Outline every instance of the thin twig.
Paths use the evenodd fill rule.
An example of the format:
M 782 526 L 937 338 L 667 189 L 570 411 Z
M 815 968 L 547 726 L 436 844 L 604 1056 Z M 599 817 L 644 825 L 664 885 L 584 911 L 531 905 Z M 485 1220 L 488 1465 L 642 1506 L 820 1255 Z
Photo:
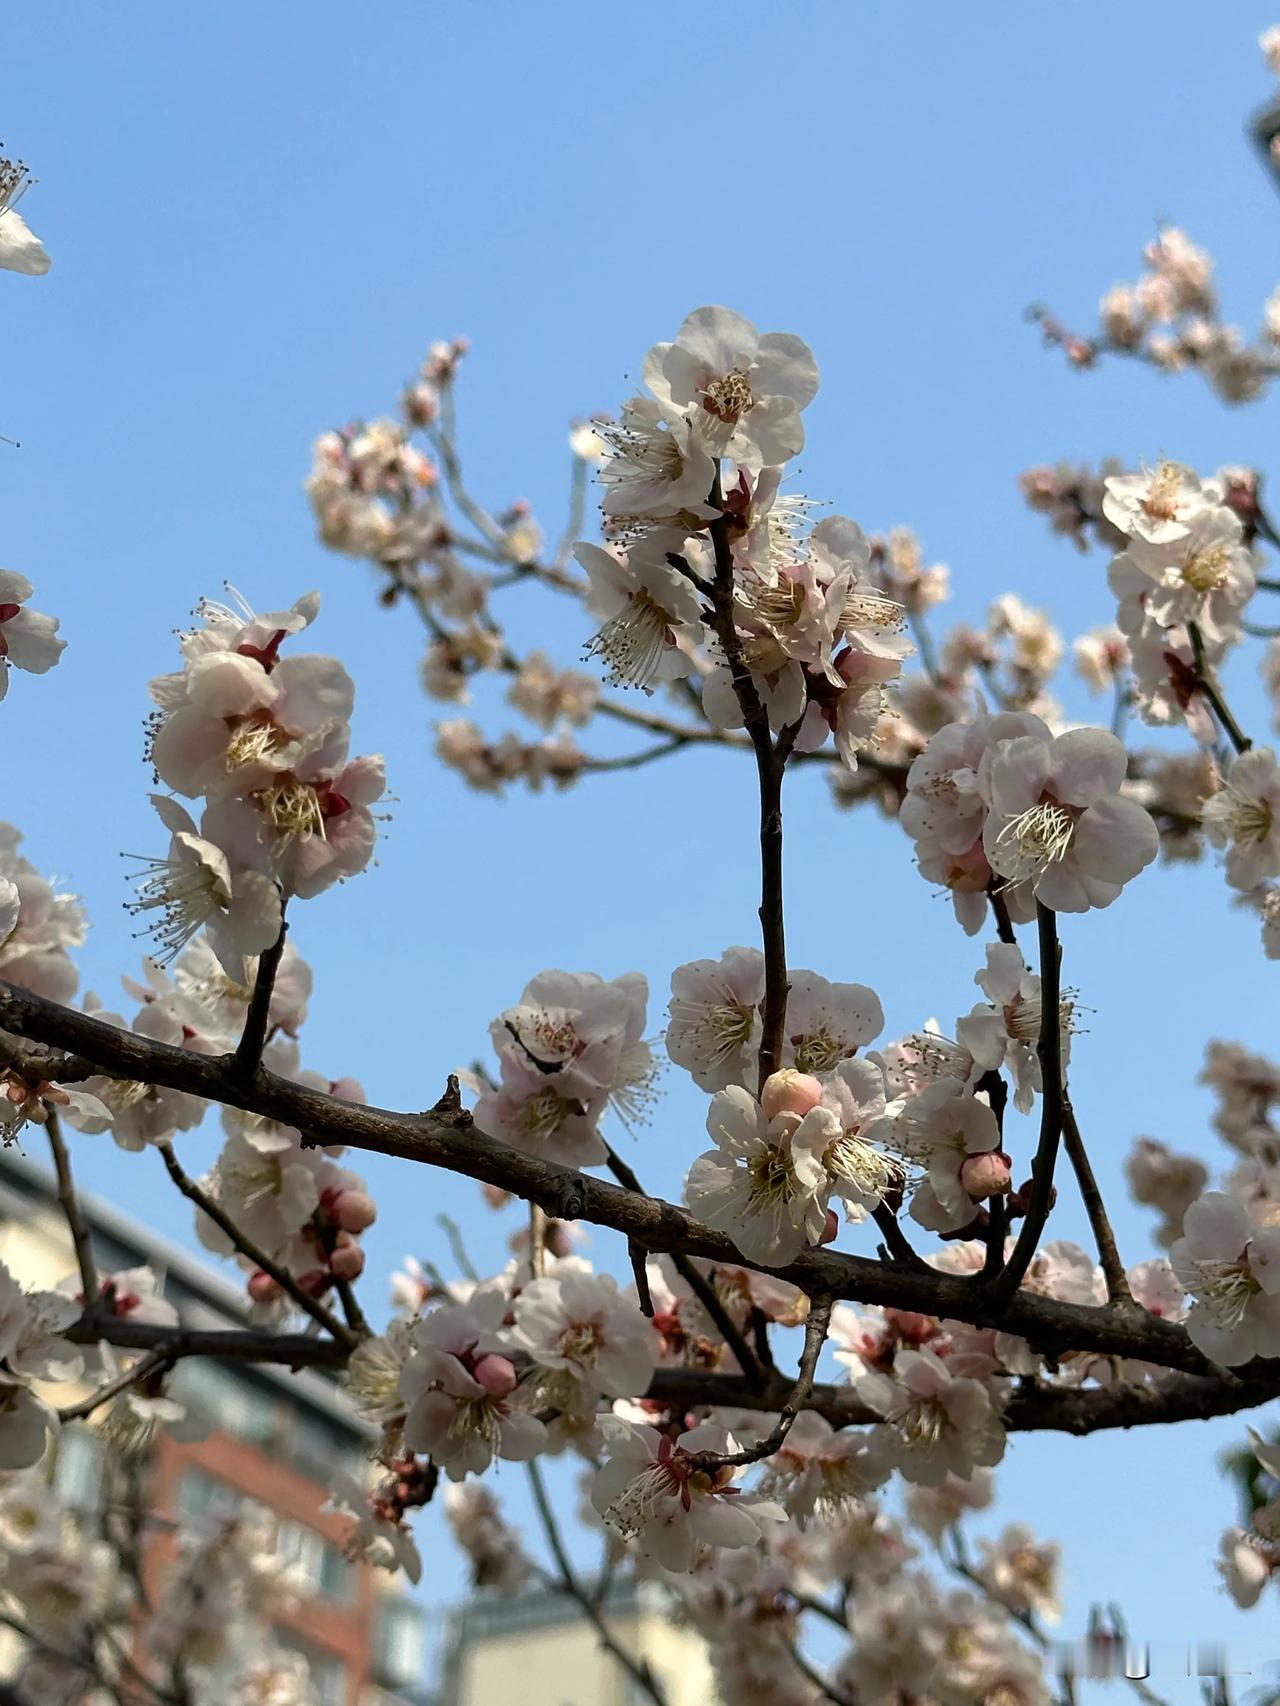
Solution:
M 164 1346 L 149 1352 L 118 1375 L 82 1399 L 59 1409 L 59 1420 L 64 1423 L 87 1417 L 97 1409 L 129 1388 L 170 1364 L 174 1359 L 172 1353 Z
M 280 931 L 275 943 L 260 956 L 254 986 L 241 1037 L 234 1054 L 235 1069 L 246 1077 L 252 1077 L 260 1065 L 267 1037 L 270 1005 L 275 979 L 283 953 L 288 928 L 282 904 Z
M 336 1340 L 350 1350 L 358 1342 L 355 1334 L 337 1318 L 327 1306 L 304 1290 L 289 1272 L 250 1240 L 219 1204 L 185 1173 L 169 1143 L 163 1142 L 156 1145 L 171 1179 L 181 1193 L 222 1230 L 239 1252 L 273 1280 L 294 1302 Z
M 736 626 L 734 604 L 734 565 L 727 516 L 721 512 L 711 523 L 709 530 L 715 557 L 714 625 L 756 758 L 759 790 L 759 829 L 761 872 L 761 900 L 759 910 L 765 966 L 765 985 L 759 1053 L 758 1090 L 782 1061 L 788 988 L 783 901 L 783 869 L 782 785 L 786 757 L 773 746 L 769 718 L 747 664 Z M 718 467 L 709 501 L 718 508 L 722 501 Z
M 1060 955 L 1054 911 L 1037 901 L 1042 1012 L 1037 1052 L 1041 1068 L 1042 1098 L 1040 1136 L 1032 1170 L 1032 1185 L 1027 1213 L 1014 1248 L 1004 1266 L 988 1281 L 986 1274 L 980 1277 L 989 1287 L 993 1301 L 1006 1302 L 1015 1294 L 1029 1267 L 1050 1212 L 1054 1174 L 1062 1128 L 1064 1090 L 1061 1067 Z
M 1136 1307 L 1100 1189 L 1083 1143 L 1069 1095 L 1063 1091 L 1063 1146 L 1073 1168 L 1093 1232 L 1110 1302 L 1128 1307 Z
M 694 1454 L 694 1461 L 707 1464 L 708 1469 L 746 1467 L 775 1454 L 784 1443 L 798 1414 L 806 1406 L 813 1391 L 817 1365 L 829 1328 L 833 1304 L 831 1298 L 811 1299 L 811 1309 L 805 1325 L 805 1337 L 797 1375 L 790 1392 L 782 1407 L 776 1424 L 767 1436 L 752 1446 L 731 1454 L 707 1453 Z
M 767 1376 L 742 1331 L 732 1319 L 712 1284 L 692 1260 L 676 1252 L 670 1252 L 673 1268 L 689 1287 L 736 1359 L 744 1375 L 763 1383 Z M 634 1170 L 606 1143 L 606 1163 L 613 1175 L 624 1188 L 642 1196 L 647 1195 Z
M 74 1181 L 69 1154 L 61 1128 L 60 1118 L 54 1106 L 47 1104 L 47 1117 L 45 1127 L 57 1179 L 58 1200 L 70 1233 L 80 1274 L 83 1300 L 86 1311 L 92 1311 L 100 1301 L 100 1284 L 93 1251 L 91 1234 L 80 1205 Z
M 1228 707 L 1215 673 L 1207 660 L 1203 638 L 1197 623 L 1188 623 L 1188 633 L 1191 641 L 1195 663 L 1196 683 L 1212 707 L 1229 741 L 1237 754 L 1250 749 L 1253 743 L 1242 730 Z
M 923 1259 L 913 1247 L 892 1210 L 882 1203 L 873 1210 L 873 1218 L 885 1241 L 885 1253 L 897 1263 L 918 1269 L 928 1267 Z
M 536 1461 L 528 1461 L 526 1469 L 536 1509 L 559 1573 L 559 1584 L 568 1595 L 576 1601 L 597 1632 L 603 1646 L 656 1706 L 666 1706 L 666 1699 L 645 1660 L 632 1658 L 609 1630 L 598 1606 L 579 1582 L 572 1568 L 552 1510 L 540 1469 Z
M 810 1663 L 800 1650 L 797 1642 L 789 1640 L 786 1644 L 790 1657 L 803 1676 L 834 1706 L 856 1706 L 853 1698 L 835 1689 Z

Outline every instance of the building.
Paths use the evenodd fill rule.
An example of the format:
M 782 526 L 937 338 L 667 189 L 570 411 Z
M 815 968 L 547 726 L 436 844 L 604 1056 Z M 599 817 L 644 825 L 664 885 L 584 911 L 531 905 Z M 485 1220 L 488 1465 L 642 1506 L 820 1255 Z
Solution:
M 478 1595 L 451 1613 L 439 1706 L 627 1706 L 650 1706 L 649 1697 L 599 1642 L 598 1636 L 573 1600 L 554 1590 L 540 1590 L 511 1596 Z M 658 1584 L 629 1577 L 611 1587 L 600 1606 L 609 1629 L 632 1656 L 647 1661 L 670 1706 L 707 1706 L 718 1697 L 704 1642 L 693 1630 L 672 1621 L 672 1600 Z
M 174 1541 L 167 1527 L 172 1518 L 252 1505 L 272 1513 L 277 1546 L 308 1580 L 313 1593 L 274 1627 L 279 1644 L 305 1652 L 322 1706 L 411 1706 L 418 1699 L 423 1660 L 422 1609 L 399 1590 L 398 1578 L 346 1558 L 339 1547 L 345 1521 L 320 1511 L 335 1471 L 364 1477 L 376 1431 L 353 1414 L 335 1378 L 323 1372 L 191 1358 L 178 1363 L 168 1388 L 208 1430 L 204 1438 L 186 1441 L 159 1430 L 148 1466 L 147 1507 L 157 1520 L 145 1547 L 143 1575 L 158 1585 Z M 80 1198 L 101 1273 L 148 1265 L 185 1326 L 208 1329 L 245 1325 L 244 1292 L 175 1244 L 89 1195 Z M 0 1151 L 0 1257 L 25 1284 L 51 1288 L 76 1268 L 73 1249 L 51 1174 L 11 1149 Z M 91 1514 L 100 1489 L 100 1440 L 88 1426 L 64 1428 L 55 1473 L 59 1491 L 71 1507 Z

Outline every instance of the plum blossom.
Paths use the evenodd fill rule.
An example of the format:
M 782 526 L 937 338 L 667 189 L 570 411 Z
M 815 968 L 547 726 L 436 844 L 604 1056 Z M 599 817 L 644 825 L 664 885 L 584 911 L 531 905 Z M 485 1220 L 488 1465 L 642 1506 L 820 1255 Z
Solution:
M 10 570 L 0 570 L 0 700 L 8 691 L 10 666 L 30 673 L 44 674 L 58 662 L 67 642 L 57 637 L 58 619 L 27 607 L 35 589 L 26 578 Z M 4 241 L 10 218 L 17 218 L 0 208 L 0 266 L 4 265 Z M 2 191 L 4 162 L 0 161 L 0 195 Z
M 986 967 L 973 979 L 988 998 L 988 1004 L 976 1004 L 969 1014 L 956 1022 L 956 1040 L 972 1054 L 976 1068 L 984 1072 L 1008 1066 L 1015 1084 L 1014 1105 L 1021 1112 L 1028 1112 L 1041 1088 L 1041 1075 L 1037 1047 L 1041 1023 L 1040 978 L 1026 967 L 1016 944 L 997 943 L 986 946 Z M 1061 1002 L 1063 1065 L 1069 1061 L 1071 1002 Z
M 1160 628 L 1167 629 L 1194 621 L 1211 644 L 1237 635 L 1240 611 L 1255 590 L 1256 573 L 1251 553 L 1243 543 L 1242 523 L 1230 508 L 1215 505 L 1196 514 L 1185 536 L 1168 543 L 1154 543 L 1136 535 L 1112 562 L 1107 579 L 1118 600 L 1139 599 L 1144 615 Z
M 530 1356 L 540 1372 L 538 1383 L 540 1398 L 557 1409 L 579 1415 L 593 1412 L 600 1396 L 623 1397 L 646 1390 L 656 1361 L 657 1337 L 633 1298 L 622 1294 L 612 1276 L 570 1272 L 535 1279 L 523 1288 L 516 1300 L 509 1344 Z
M 643 397 L 632 397 L 623 406 L 619 421 L 596 421 L 591 428 L 603 451 L 597 474 L 603 489 L 602 510 L 613 522 L 679 516 L 690 520 L 711 519 L 716 512 L 707 501 L 718 469 L 700 422 Z
M 894 1143 L 908 1159 L 926 1168 L 925 1176 L 913 1193 L 910 1214 L 923 1226 L 937 1232 L 960 1231 L 976 1216 L 975 1198 L 967 1187 L 970 1159 L 1000 1150 L 1000 1130 L 993 1110 L 985 1100 L 954 1081 L 940 1080 L 907 1101 L 897 1119 Z
M 6 1265 L 0 1262 L 0 1470 L 26 1469 L 42 1458 L 50 1433 L 58 1428 L 58 1413 L 31 1389 L 34 1381 L 64 1382 L 76 1379 L 84 1362 L 78 1349 L 60 1335 L 81 1313 L 79 1303 L 57 1292 L 24 1292 Z
M 1208 1192 L 1186 1209 L 1182 1235 L 1172 1246 L 1168 1257 L 1180 1282 L 1194 1300 L 1186 1321 L 1186 1331 L 1194 1344 L 1214 1361 L 1231 1368 L 1258 1356 L 1280 1356 L 1280 1228 L 1256 1224 L 1243 1203 L 1223 1192 Z
M 825 1228 L 827 1177 L 821 1158 L 828 1142 L 840 1134 L 834 1118 L 825 1110 L 816 1110 L 802 1117 L 788 1110 L 771 1117 L 748 1090 L 734 1084 L 714 1094 L 706 1125 L 717 1146 L 695 1158 L 685 1182 L 685 1200 L 690 1209 L 709 1225 L 729 1235 L 747 1260 L 778 1267 L 792 1260 L 806 1244 L 817 1244 Z
M 684 320 L 673 342 L 655 345 L 644 361 L 644 381 L 663 407 L 695 421 L 716 455 L 728 456 L 749 472 L 786 462 L 803 448 L 804 436 L 800 413 L 818 392 L 818 370 L 811 351 L 796 335 L 782 333 L 759 334 L 754 325 L 726 307 L 699 307 Z
M 796 970 L 789 973 L 784 1061 L 803 1073 L 828 1073 L 878 1035 L 884 1024 L 882 1006 L 874 990 L 856 983 L 834 983 L 809 970 Z
M 893 1143 L 898 1102 L 888 1103 L 883 1065 L 871 1059 L 844 1059 L 822 1080 L 820 1101 L 817 1105 L 832 1117 L 820 1156 L 831 1193 L 841 1199 L 850 1222 L 865 1220 L 867 1213 L 879 1205 L 892 1187 L 902 1184 L 904 1175 L 900 1161 L 883 1151 Z
M 1214 481 L 1204 485 L 1188 467 L 1163 460 L 1154 471 L 1109 476 L 1104 479 L 1102 510 L 1106 519 L 1128 538 L 1163 546 L 1186 538 L 1199 514 L 1222 502 L 1222 487 Z
M 1029 882 L 1038 902 L 1057 911 L 1076 912 L 1109 905 L 1128 882 L 1156 857 L 1159 834 L 1147 811 L 1118 791 L 1125 778 L 1128 757 L 1120 740 L 1100 730 L 1076 729 L 1054 738 L 1044 727 L 1040 733 L 1022 736 L 990 748 L 983 761 L 981 789 L 990 807 L 983 830 L 984 847 L 993 870 L 1010 882 Z
M 41 241 L 30 229 L 23 218 L 16 210 L 16 204 L 33 181 L 29 170 L 24 161 L 0 158 L 0 268 L 32 276 L 41 276 L 49 271 L 51 260 Z
M 1228 884 L 1247 894 L 1268 879 L 1280 876 L 1280 776 L 1274 752 L 1269 748 L 1254 748 L 1237 755 L 1220 789 L 1205 802 L 1201 813 L 1205 834 L 1213 845 L 1227 848 L 1225 867 Z
M 482 1473 L 495 1456 L 521 1462 L 531 1457 L 546 1444 L 546 1427 L 532 1415 L 519 1411 L 510 1401 L 518 1382 L 500 1329 L 506 1310 L 506 1297 L 497 1290 L 478 1290 L 466 1304 L 441 1303 L 407 1330 L 412 1349 L 400 1372 L 399 1387 L 407 1406 L 403 1427 L 404 1444 L 411 1451 L 428 1453 L 451 1480 L 460 1481 L 469 1473 Z
M 792 1517 L 804 1519 L 818 1512 L 825 1518 L 842 1512 L 887 1482 L 892 1470 L 881 1433 L 851 1429 L 837 1431 L 815 1411 L 809 1410 L 798 1415 L 778 1452 L 765 1461 L 764 1473 L 757 1490 L 778 1500 Z
M 995 1541 L 985 1540 L 981 1542 L 985 1556 L 977 1571 L 988 1593 L 1016 1614 L 1031 1614 L 1055 1622 L 1061 1615 L 1059 1584 L 1061 1548 L 1055 1543 L 1038 1542 L 1033 1532 L 1025 1523 L 1008 1524 Z
M 597 545 L 581 542 L 574 547 L 575 556 L 590 578 L 588 609 L 603 623 L 587 649 L 589 655 L 598 656 L 614 686 L 637 686 L 649 694 L 656 684 L 684 677 L 693 671 L 692 652 L 702 634 L 702 605 L 690 581 L 667 561 L 667 551 L 679 552 L 685 545 L 685 535 L 664 529 L 632 545 L 624 560 Z
M 760 1007 L 764 992 L 764 958 L 758 949 L 736 947 L 727 949 L 718 960 L 700 959 L 678 967 L 672 972 L 669 1020 L 665 1041 L 669 1059 L 689 1071 L 698 1087 L 712 1092 L 745 1081 L 755 1056 L 760 1039 Z
M 785 1512 L 772 1502 L 741 1495 L 734 1483 L 742 1471 L 723 1466 L 713 1473 L 699 1466 L 697 1453 L 732 1454 L 738 1447 L 724 1428 L 705 1422 L 674 1439 L 652 1428 L 606 1417 L 601 1423 L 608 1453 L 591 1486 L 591 1503 L 607 1524 L 635 1545 L 640 1554 L 675 1572 L 691 1570 L 702 1547 L 733 1548 L 756 1545 L 768 1524 L 785 1520 Z
M 895 1357 L 892 1373 L 866 1371 L 852 1381 L 859 1399 L 886 1419 L 890 1456 L 906 1480 L 914 1484 L 939 1486 L 949 1474 L 965 1480 L 976 1467 L 991 1467 L 1003 1459 L 1006 1435 L 988 1388 L 978 1379 L 953 1376 L 943 1359 L 926 1347 L 919 1350 L 900 1350 Z
M 161 916 L 153 927 L 160 964 L 170 964 L 202 928 L 227 977 L 242 985 L 247 979 L 246 960 L 262 953 L 275 942 L 280 932 L 281 900 L 279 888 L 271 878 L 255 870 L 232 871 L 223 849 L 198 836 L 194 820 L 176 800 L 153 794 L 152 803 L 171 836 L 167 857 L 144 861 L 134 913 L 158 910 Z
M 74 995 L 80 979 L 67 950 L 83 944 L 87 927 L 85 915 L 77 896 L 59 891 L 18 850 L 23 834 L 12 825 L 0 821 L 0 879 L 4 884 L 4 914 L 0 924 L 0 978 L 54 1001 L 69 1002 Z M 16 920 L 13 907 L 15 889 L 17 897 Z

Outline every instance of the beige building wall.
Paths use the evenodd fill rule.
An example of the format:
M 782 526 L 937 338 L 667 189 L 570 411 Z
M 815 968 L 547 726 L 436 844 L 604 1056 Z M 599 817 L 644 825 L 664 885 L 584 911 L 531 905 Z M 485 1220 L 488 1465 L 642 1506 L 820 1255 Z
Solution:
M 446 1706 L 647 1706 L 648 1698 L 624 1669 L 601 1645 L 594 1629 L 567 1601 L 565 1621 L 536 1628 L 489 1632 L 465 1641 L 457 1651 L 454 1690 Z M 628 1652 L 648 1661 L 671 1706 L 712 1706 L 717 1695 L 704 1643 L 693 1631 L 674 1624 L 652 1608 L 643 1607 L 635 1611 L 608 1614 L 608 1626 Z

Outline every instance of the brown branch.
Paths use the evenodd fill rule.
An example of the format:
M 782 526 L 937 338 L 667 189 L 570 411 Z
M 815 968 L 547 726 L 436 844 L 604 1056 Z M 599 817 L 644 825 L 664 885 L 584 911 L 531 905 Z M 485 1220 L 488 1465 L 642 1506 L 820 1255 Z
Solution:
M 656 1706 L 668 1706 L 646 1660 L 633 1658 L 622 1646 L 606 1624 L 599 1606 L 580 1584 L 569 1561 L 546 1491 L 537 1461 L 528 1461 L 526 1469 L 536 1509 L 559 1573 L 558 1582 L 563 1591 L 574 1599 L 596 1631 L 602 1645 Z
M 292 1301 L 341 1344 L 353 1349 L 358 1339 L 324 1304 L 304 1290 L 287 1270 L 249 1239 L 222 1207 L 185 1173 L 168 1141 L 156 1145 L 172 1181 L 183 1195 L 189 1200 L 229 1238 L 237 1250 L 272 1279 Z
M 98 1306 L 101 1297 L 100 1284 L 93 1252 L 91 1234 L 81 1208 L 76 1190 L 68 1151 L 61 1129 L 60 1119 L 54 1106 L 47 1104 L 46 1130 L 57 1180 L 57 1197 L 70 1233 L 80 1274 L 85 1311 L 91 1312 Z
M 653 1253 L 670 1252 L 738 1267 L 760 1267 L 744 1259 L 728 1237 L 698 1222 L 686 1210 L 514 1149 L 480 1132 L 467 1112 L 451 1107 L 411 1115 L 347 1103 L 261 1069 L 251 1084 L 237 1076 L 227 1061 L 154 1041 L 0 982 L 0 1027 L 53 1047 L 69 1048 L 106 1076 L 161 1085 L 242 1109 L 302 1130 L 317 1144 L 333 1143 L 437 1166 L 537 1202 L 558 1218 L 577 1218 L 611 1228 Z M 931 1270 L 916 1272 L 830 1249 L 812 1249 L 770 1272 L 812 1294 L 879 1304 L 1017 1334 L 1045 1355 L 1075 1350 L 1129 1358 L 1195 1374 L 1213 1374 L 1214 1366 L 1192 1345 L 1183 1327 L 1144 1312 L 1130 1316 L 1102 1306 L 1075 1305 L 1021 1291 L 1006 1300 L 968 1278 Z M 1280 1385 L 1280 1363 L 1260 1362 L 1249 1371 Z
M 693 1461 L 713 1475 L 718 1468 L 746 1467 L 775 1454 L 784 1443 L 798 1414 L 807 1406 L 813 1392 L 817 1365 L 828 1332 L 832 1310 L 832 1299 L 814 1300 L 805 1326 L 804 1343 L 797 1376 L 780 1410 L 778 1421 L 768 1435 L 752 1446 L 728 1455 L 710 1452 L 694 1454 Z
M 1193 650 L 1196 684 L 1210 704 L 1237 755 L 1251 748 L 1252 742 L 1241 729 L 1228 706 L 1215 673 L 1207 661 L 1203 638 L 1197 623 L 1188 623 L 1188 632 Z
M 686 1283 L 736 1359 L 744 1375 L 758 1381 L 763 1379 L 763 1363 L 756 1357 L 745 1336 L 731 1316 L 708 1278 L 686 1257 L 672 1251 L 672 1263 L 680 1278 Z M 606 1144 L 606 1165 L 625 1189 L 642 1196 L 647 1195 L 634 1171 L 610 1146 Z M 629 1253 L 634 1268 L 644 1245 L 629 1239 Z
M 243 1032 L 234 1054 L 236 1069 L 245 1077 L 252 1077 L 260 1066 L 268 1030 L 270 1004 L 275 980 L 283 953 L 288 929 L 282 908 L 280 928 L 276 942 L 260 956 L 253 990 L 245 1020 Z
M 1001 1417 L 1009 1432 L 1051 1431 L 1083 1436 L 1100 1431 L 1210 1419 L 1260 1406 L 1280 1396 L 1280 1366 L 1260 1361 L 1234 1374 L 1169 1375 L 1141 1384 L 1114 1382 L 1097 1390 L 1026 1383 L 1015 1389 Z M 331 1339 L 307 1334 L 280 1334 L 261 1329 L 196 1329 L 136 1321 L 128 1317 L 85 1318 L 66 1329 L 66 1336 L 78 1344 L 106 1342 L 123 1349 L 163 1352 L 172 1361 L 193 1357 L 301 1368 L 342 1369 L 351 1350 Z M 723 1407 L 774 1413 L 786 1403 L 794 1385 L 774 1369 L 760 1382 L 743 1376 L 697 1369 L 663 1368 L 655 1371 L 643 1397 L 672 1408 Z M 837 1428 L 875 1424 L 883 1419 L 858 1400 L 852 1386 L 816 1383 L 801 1407 L 814 1410 Z
M 988 1282 L 985 1272 L 982 1279 L 994 1301 L 1008 1301 L 1018 1289 L 1034 1256 L 1052 1205 L 1053 1180 L 1062 1128 L 1064 1090 L 1061 1071 L 1060 954 L 1054 911 L 1037 901 L 1042 1012 L 1037 1051 L 1041 1068 L 1042 1086 L 1041 1131 L 1032 1170 L 1032 1185 L 1026 1217 L 1008 1261 Z
M 1110 1302 L 1128 1307 L 1136 1307 L 1129 1285 L 1124 1264 L 1120 1256 L 1103 1198 L 1082 1140 L 1069 1095 L 1063 1092 L 1063 1146 L 1072 1165 L 1093 1232 Z
M 735 620 L 733 559 L 727 516 L 722 512 L 711 522 L 709 531 L 714 551 L 713 621 L 756 760 L 759 791 L 759 830 L 761 873 L 761 900 L 759 910 L 765 966 L 765 987 L 758 1064 L 758 1092 L 782 1060 L 788 987 L 783 902 L 782 851 L 782 786 L 786 755 L 774 747 L 768 716 L 745 659 Z M 718 507 L 722 501 L 718 467 L 709 501 Z
M 160 1344 L 118 1375 L 82 1399 L 59 1409 L 59 1418 L 62 1423 L 87 1417 L 100 1407 L 132 1386 L 146 1379 L 172 1362 L 173 1356 L 164 1344 Z

